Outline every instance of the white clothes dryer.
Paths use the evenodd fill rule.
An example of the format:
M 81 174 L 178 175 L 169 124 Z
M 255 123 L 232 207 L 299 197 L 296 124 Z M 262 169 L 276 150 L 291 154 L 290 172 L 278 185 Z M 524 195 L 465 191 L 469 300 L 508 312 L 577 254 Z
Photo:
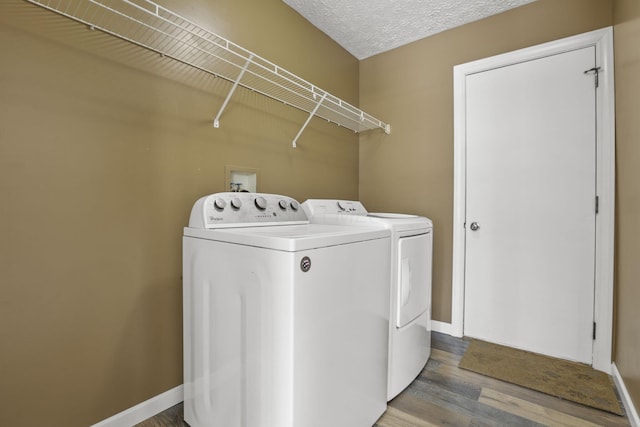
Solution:
M 371 427 L 386 409 L 388 321 L 388 277 L 390 265 L 390 231 L 384 228 L 357 228 L 337 225 L 311 224 L 295 200 L 286 196 L 250 193 L 218 193 L 201 198 L 194 205 L 183 238 L 184 385 L 184 419 L 192 427 Z
M 417 377 L 428 361 L 431 350 L 431 304 L 433 225 L 431 220 L 421 216 L 389 213 L 369 213 L 359 201 L 309 199 L 302 204 L 303 209 L 313 223 L 332 224 L 351 226 L 385 226 L 391 230 L 390 311 L 388 359 L 389 357 L 387 399 L 390 400 L 402 391 Z

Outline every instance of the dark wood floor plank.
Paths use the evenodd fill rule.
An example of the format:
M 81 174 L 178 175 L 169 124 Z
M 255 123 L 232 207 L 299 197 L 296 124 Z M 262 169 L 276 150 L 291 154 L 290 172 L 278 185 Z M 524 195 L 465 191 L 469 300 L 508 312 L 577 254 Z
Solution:
M 471 383 L 450 375 L 444 375 L 435 368 L 434 370 L 432 366 L 436 364 L 429 362 L 426 367 L 417 378 L 416 381 L 424 381 L 434 386 L 468 398 L 474 400 L 478 400 L 482 391 L 482 387 L 476 384 Z
M 416 416 L 402 411 L 391 406 L 388 406 L 387 410 L 380 419 L 379 419 L 374 427 L 437 427 L 438 425 Z
M 450 353 L 457 355 L 462 356 L 468 347 L 470 340 L 463 338 L 462 339 L 439 333 L 432 333 L 432 338 L 431 342 L 432 348 L 438 349 Z
M 414 393 L 402 393 L 390 402 L 389 406 L 413 416 L 417 418 L 439 426 L 468 426 L 472 418 L 464 414 L 415 395 Z
M 583 419 L 572 416 L 560 411 L 556 411 L 524 400 L 489 389 L 484 389 L 478 401 L 493 407 L 527 419 L 533 420 L 544 425 L 554 425 L 572 427 L 599 427 L 598 424 L 593 423 Z
M 627 417 L 622 417 L 603 411 L 561 399 L 530 389 L 513 384 L 505 382 L 470 371 L 462 369 L 449 365 L 441 364 L 434 368 L 440 375 L 485 388 L 489 388 L 530 402 L 536 404 L 596 423 L 603 426 L 612 427 L 621 427 L 630 425 Z M 425 369 L 421 375 L 425 375 Z M 427 368 L 431 368 L 428 363 Z
M 183 419 L 183 404 L 181 403 L 166 410 L 161 413 L 138 424 L 134 427 L 190 427 Z
M 431 349 L 430 361 L 436 361 L 447 364 L 457 367 L 459 363 L 462 356 L 447 352 L 442 350 L 436 349 Z
M 482 420 L 486 422 L 497 422 L 497 425 L 510 426 L 537 427 L 541 426 L 541 424 L 485 404 L 448 390 L 440 388 L 434 385 L 424 381 L 419 380 L 414 382 L 404 391 L 413 395 L 422 400 L 430 402 L 440 407 L 445 408 L 452 412 L 462 414 L 472 419 Z

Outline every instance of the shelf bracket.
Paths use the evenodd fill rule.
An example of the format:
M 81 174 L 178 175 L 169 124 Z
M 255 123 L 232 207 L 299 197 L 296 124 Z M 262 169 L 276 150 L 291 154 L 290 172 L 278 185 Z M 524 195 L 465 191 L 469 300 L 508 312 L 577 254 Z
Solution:
M 251 63 L 254 55 L 250 55 L 247 60 L 244 66 L 241 70 L 221 107 L 214 120 L 213 124 L 214 128 L 219 128 L 220 124 L 219 125 L 219 120 L 229 101 L 236 89 L 239 83 L 242 78 L 248 67 Z
M 325 99 L 327 95 L 325 92 L 314 108 L 310 113 L 308 117 L 300 130 L 294 139 L 292 143 L 292 147 L 295 148 L 297 147 L 296 143 L 300 136 L 307 126 L 310 121 L 313 117 Z

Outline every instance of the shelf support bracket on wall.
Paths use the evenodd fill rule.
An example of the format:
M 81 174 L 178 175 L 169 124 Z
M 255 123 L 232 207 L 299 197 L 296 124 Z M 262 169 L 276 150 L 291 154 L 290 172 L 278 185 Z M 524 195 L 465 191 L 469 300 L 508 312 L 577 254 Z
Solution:
M 240 81 L 244 75 L 248 67 L 251 63 L 254 55 L 250 55 L 246 62 L 244 66 L 241 70 L 220 109 L 214 120 L 213 124 L 214 128 L 219 128 L 220 124 L 219 125 L 219 120 L 229 101 L 236 89 Z
M 300 136 L 307 126 L 310 121 L 313 117 L 325 99 L 327 95 L 328 94 L 324 93 L 319 101 L 314 108 L 310 113 L 307 119 L 298 133 L 294 139 L 292 143 L 292 147 L 294 148 L 298 147 L 296 143 Z

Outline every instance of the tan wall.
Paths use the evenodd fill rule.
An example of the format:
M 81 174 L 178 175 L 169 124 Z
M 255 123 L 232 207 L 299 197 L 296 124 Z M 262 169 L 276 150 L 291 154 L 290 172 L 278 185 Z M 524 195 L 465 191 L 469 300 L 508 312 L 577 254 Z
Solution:
M 453 213 L 453 86 L 452 69 L 455 65 L 612 25 L 612 7 L 610 0 L 539 0 L 528 5 L 418 41 L 400 48 L 360 61 L 360 106 L 372 115 L 382 118 L 392 126 L 392 133 L 388 136 L 378 133 L 362 134 L 360 138 L 360 198 L 369 210 L 407 212 L 429 216 L 434 222 L 434 238 L 433 319 L 445 322 L 451 322 L 452 217 Z
M 307 115 L 239 88 L 223 116 L 220 130 L 210 125 L 230 85 L 61 17 L 22 0 L 3 0 L 0 5 L 0 293 L 0 424 L 10 426 L 88 426 L 182 383 L 181 236 L 194 200 L 203 195 L 224 190 L 224 165 L 239 165 L 259 169 L 259 191 L 287 194 L 302 200 L 311 197 L 358 198 L 358 138 L 351 131 L 314 119 L 294 150 L 290 144 Z M 167 0 L 162 3 L 351 102 L 358 102 L 358 61 L 278 0 L 252 2 L 195 0 Z
M 638 304 L 640 300 L 640 265 L 639 261 L 640 247 L 640 61 L 640 3 L 636 0 L 614 0 L 615 77 L 616 91 L 616 157 L 617 161 L 616 228 L 616 324 L 615 361 L 636 408 L 640 408 L 640 326 Z

